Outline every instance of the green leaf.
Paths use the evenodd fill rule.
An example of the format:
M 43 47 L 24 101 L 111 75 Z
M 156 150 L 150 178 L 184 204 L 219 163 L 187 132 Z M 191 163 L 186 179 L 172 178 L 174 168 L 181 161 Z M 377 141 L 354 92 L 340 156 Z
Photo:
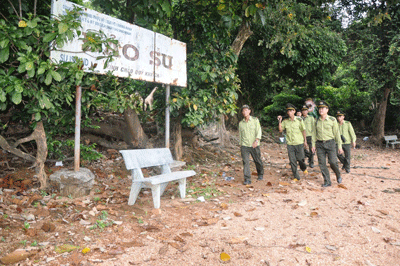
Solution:
M 0 100 L 1 102 L 5 102 L 6 100 L 6 94 L 2 89 L 0 92 Z
M 22 97 L 21 93 L 19 93 L 15 92 L 12 96 L 12 99 L 11 99 L 13 103 L 17 105 L 21 102 L 22 98 Z
M 1 40 L 0 43 L 0 48 L 5 48 L 7 45 L 8 47 L 9 41 L 8 39 L 3 39 L 5 40 Z
M 45 108 L 49 109 L 53 107 L 53 104 L 52 104 L 47 96 L 43 96 L 42 100 L 44 104 Z
M 60 82 L 62 78 L 60 74 L 55 71 L 51 71 L 51 74 L 54 79 L 59 82 Z
M 45 68 L 43 67 L 39 67 L 38 71 L 37 72 L 38 75 L 40 75 L 44 73 L 45 72 Z
M 50 72 L 52 71 L 48 71 L 47 74 L 45 81 L 46 86 L 47 85 L 50 85 L 52 81 L 52 76 Z
M 27 71 L 28 75 L 30 78 L 34 77 L 35 73 L 35 69 L 34 68 Z
M 3 63 L 8 60 L 9 56 L 9 47 L 7 47 L 0 50 L 0 63 Z
M 249 17 L 250 13 L 249 15 L 250 11 L 250 6 L 248 6 L 245 11 L 245 16 L 248 17 Z
M 28 70 L 34 69 L 34 62 L 30 61 L 31 62 L 27 62 L 25 65 L 25 69 Z
M 38 113 L 35 113 L 35 121 L 40 121 L 41 119 L 41 115 L 38 111 Z
M 58 24 L 59 35 L 60 34 L 61 34 L 65 33 L 68 29 L 68 25 L 64 23 L 63 24 L 62 22 Z
M 27 26 L 31 28 L 35 28 L 37 25 L 37 21 L 35 20 L 31 21 L 29 21 L 27 22 Z
M 25 63 L 21 64 L 20 64 L 18 68 L 18 72 L 21 73 L 25 72 L 26 71 L 25 64 Z
M 43 39 L 43 42 L 50 42 L 54 40 L 54 39 L 57 35 L 57 33 L 49 33 L 45 35 Z
M 14 86 L 14 91 L 17 93 L 22 93 L 24 90 L 23 86 L 19 83 Z

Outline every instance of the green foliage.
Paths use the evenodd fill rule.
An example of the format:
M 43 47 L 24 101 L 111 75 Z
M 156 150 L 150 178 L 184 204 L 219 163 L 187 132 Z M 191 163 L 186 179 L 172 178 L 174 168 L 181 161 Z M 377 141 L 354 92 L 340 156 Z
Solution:
M 48 145 L 48 153 L 49 158 L 53 158 L 59 160 L 63 160 L 69 157 L 72 157 L 74 153 L 74 147 L 75 143 L 73 139 L 62 141 L 58 140 L 54 140 L 49 137 L 47 141 Z M 90 161 L 94 161 L 99 159 L 103 157 L 103 155 L 95 149 L 97 143 L 93 143 L 89 145 L 80 144 L 80 156 L 82 160 Z

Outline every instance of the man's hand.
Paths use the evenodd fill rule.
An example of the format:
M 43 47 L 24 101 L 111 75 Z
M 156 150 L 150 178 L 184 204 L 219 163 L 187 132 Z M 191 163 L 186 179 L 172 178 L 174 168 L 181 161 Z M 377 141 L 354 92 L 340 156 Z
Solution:
M 304 143 L 304 148 L 306 149 L 310 148 L 309 147 L 306 141 Z
M 277 118 L 280 124 L 282 121 L 282 116 L 278 116 Z
M 256 148 L 258 145 L 258 140 L 255 140 L 252 145 L 253 148 Z
M 356 149 L 356 142 L 353 142 L 352 145 L 353 149 Z
M 342 148 L 340 149 L 338 149 L 338 154 L 343 154 L 344 152 Z
M 312 153 L 314 154 L 316 152 L 316 148 L 314 147 L 312 147 Z

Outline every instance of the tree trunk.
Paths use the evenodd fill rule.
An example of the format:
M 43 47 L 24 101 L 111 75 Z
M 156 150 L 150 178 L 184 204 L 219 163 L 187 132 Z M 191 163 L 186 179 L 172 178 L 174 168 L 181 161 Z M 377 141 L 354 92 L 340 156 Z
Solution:
M 244 44 L 247 40 L 253 33 L 250 28 L 250 24 L 245 21 L 243 21 L 241 25 L 238 33 L 236 37 L 231 46 L 232 49 L 237 56 L 238 58 Z M 220 142 L 222 146 L 231 146 L 230 140 L 229 133 L 226 129 L 225 122 L 225 114 L 224 116 L 223 114 L 219 116 L 218 129 L 217 127 L 219 137 L 221 142 Z
M 250 24 L 243 20 L 238 33 L 234 41 L 233 42 L 231 47 L 237 56 L 238 58 L 244 44 L 247 40 L 253 33 L 250 28 Z
M 127 108 L 124 113 L 124 117 L 128 127 L 128 129 L 132 138 L 128 144 L 130 146 L 133 148 L 145 148 L 147 144 L 148 140 L 148 139 L 140 123 L 139 118 L 136 112 L 130 108 Z
M 177 116 L 179 117 L 173 120 L 175 120 L 173 124 L 173 144 L 174 142 L 173 148 L 176 161 L 177 160 L 181 160 L 183 156 L 182 134 L 182 127 L 181 120 L 181 116 Z
M 2 148 L 18 156 L 31 161 L 33 157 L 34 159 L 34 165 L 36 174 L 40 183 L 40 188 L 43 189 L 47 187 L 47 176 L 44 170 L 44 164 L 46 160 L 48 152 L 46 134 L 43 126 L 43 122 L 41 121 L 37 123 L 37 124 L 34 130 L 31 135 L 25 138 L 21 139 L 15 142 L 11 147 L 4 138 L 0 137 L 0 144 Z M 36 142 L 37 150 L 36 158 L 17 149 L 20 144 L 28 142 L 33 140 Z
M 385 131 L 384 130 L 386 114 L 388 98 L 391 90 L 389 88 L 385 88 L 385 89 L 382 101 L 379 104 L 379 106 L 375 115 L 372 122 L 372 141 L 377 142 L 375 143 L 380 143 L 384 136 Z

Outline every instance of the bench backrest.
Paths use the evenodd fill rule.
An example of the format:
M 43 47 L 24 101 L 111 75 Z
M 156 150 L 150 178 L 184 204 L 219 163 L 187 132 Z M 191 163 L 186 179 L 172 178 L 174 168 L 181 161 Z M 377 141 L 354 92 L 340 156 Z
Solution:
M 391 135 L 387 136 L 384 136 L 385 141 L 396 141 L 397 139 L 397 135 Z
M 125 150 L 119 150 L 124 159 L 127 170 L 139 169 L 147 167 L 158 166 L 169 164 L 173 162 L 172 154 L 168 148 L 158 148 L 154 149 L 147 149 Z

